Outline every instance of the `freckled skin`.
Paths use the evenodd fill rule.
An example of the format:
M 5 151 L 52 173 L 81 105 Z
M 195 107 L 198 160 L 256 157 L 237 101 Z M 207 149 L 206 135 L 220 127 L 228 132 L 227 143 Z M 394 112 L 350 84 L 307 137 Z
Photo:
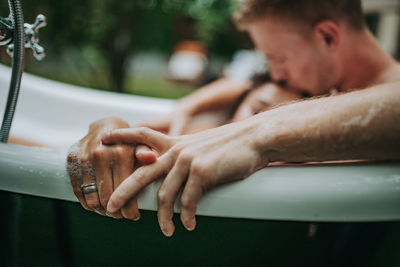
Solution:
M 140 216 L 135 198 L 130 201 L 127 206 L 114 213 L 107 213 L 106 208 L 109 198 L 116 187 L 134 171 L 134 159 L 135 147 L 123 144 L 107 147 L 102 145 L 101 140 L 102 135 L 113 129 L 130 127 L 127 123 L 116 118 L 108 118 L 95 122 L 90 126 L 88 134 L 77 143 L 72 146 L 68 154 L 67 167 L 74 193 L 84 208 L 97 213 L 115 218 L 125 218 L 133 220 L 137 220 Z M 157 155 L 152 150 L 145 146 L 141 146 L 136 155 L 137 161 L 137 167 L 141 165 L 154 163 L 157 159 Z M 96 183 L 98 191 L 84 195 L 81 190 L 81 184 Z

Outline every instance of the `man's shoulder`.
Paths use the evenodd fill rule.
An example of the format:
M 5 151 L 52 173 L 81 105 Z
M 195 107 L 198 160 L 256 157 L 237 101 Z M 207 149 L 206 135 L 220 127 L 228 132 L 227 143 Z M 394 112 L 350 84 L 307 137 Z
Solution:
M 382 73 L 381 79 L 381 83 L 390 83 L 400 81 L 400 63 L 398 62 L 395 63 L 397 64 L 394 64 Z

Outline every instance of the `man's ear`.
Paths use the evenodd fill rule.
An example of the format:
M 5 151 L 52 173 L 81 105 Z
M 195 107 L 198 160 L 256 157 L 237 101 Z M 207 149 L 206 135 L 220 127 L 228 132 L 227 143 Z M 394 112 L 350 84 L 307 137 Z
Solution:
M 321 39 L 328 48 L 329 50 L 334 51 L 337 49 L 340 43 L 341 39 L 341 33 L 339 27 L 339 25 L 333 21 L 329 20 L 325 20 L 318 23 L 314 26 L 314 32 L 317 37 Z

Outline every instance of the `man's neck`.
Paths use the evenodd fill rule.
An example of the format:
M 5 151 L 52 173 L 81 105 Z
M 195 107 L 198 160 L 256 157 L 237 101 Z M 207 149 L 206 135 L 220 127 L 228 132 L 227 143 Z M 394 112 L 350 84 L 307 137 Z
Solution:
M 394 59 L 382 50 L 376 40 L 369 31 L 363 31 L 365 32 L 355 34 L 348 33 L 343 40 L 345 42 L 343 47 L 342 56 L 340 61 L 342 70 L 341 81 L 338 85 L 338 89 L 341 91 L 345 91 L 358 88 L 364 88 L 381 83 L 388 82 L 389 77 L 385 77 L 387 72 L 400 66 Z

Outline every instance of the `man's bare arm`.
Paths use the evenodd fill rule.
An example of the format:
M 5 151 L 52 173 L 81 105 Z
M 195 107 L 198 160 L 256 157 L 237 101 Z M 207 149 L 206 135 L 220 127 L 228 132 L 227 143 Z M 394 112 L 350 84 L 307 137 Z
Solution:
M 265 123 L 259 131 L 257 145 L 261 150 L 262 155 L 272 161 L 318 161 L 356 159 L 387 160 L 400 159 L 400 82 L 376 86 L 366 89 L 340 95 L 304 101 L 281 107 L 261 115 L 254 120 L 261 120 L 265 116 Z

